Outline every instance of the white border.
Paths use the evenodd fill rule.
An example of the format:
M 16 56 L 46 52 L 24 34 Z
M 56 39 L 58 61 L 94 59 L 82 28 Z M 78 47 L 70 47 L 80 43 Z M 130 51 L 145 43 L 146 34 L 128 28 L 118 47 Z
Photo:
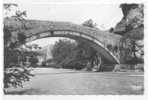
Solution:
M 88 95 L 82 96 L 75 95 L 77 96 L 60 96 L 54 95 L 56 96 L 50 96 L 44 95 L 40 96 L 36 95 L 32 96 L 4 96 L 3 93 L 2 88 L 3 90 L 3 86 L 4 85 L 0 84 L 1 88 L 0 92 L 2 100 L 35 100 L 42 100 L 46 99 L 62 100 L 60 99 L 67 100 L 83 100 L 81 99 L 90 100 L 103 100 L 101 99 L 117 100 L 121 99 L 122 100 L 135 99 L 140 100 L 146 100 L 148 97 L 147 98 L 148 92 L 148 72 L 147 74 L 148 68 L 148 62 L 146 62 L 148 59 L 148 54 L 147 56 L 148 48 L 148 44 L 147 46 L 148 40 L 148 26 L 147 28 L 148 23 L 146 22 L 148 22 L 147 17 L 148 19 L 148 0 L 4 0 L 3 2 L 7 1 L 11 1 L 11 2 L 15 1 L 19 1 L 21 3 L 39 3 L 45 4 L 49 3 L 58 4 L 76 4 L 80 3 L 85 4 L 90 3 L 97 4 L 104 3 L 102 4 L 107 4 L 112 3 L 110 4 L 121 3 L 144 3 L 145 5 L 145 40 L 144 38 L 145 44 L 144 42 L 145 58 L 144 56 L 145 60 L 145 94 L 141 96 L 136 96 L 132 95 L 128 96 L 116 95 L 104 95 L 92 96 Z M 0 82 L 3 83 L 3 79 L 2 81 L 3 75 L 3 42 L 3 32 L 2 15 L 2 10 L 1 8 L 0 10 L 0 30 L 0 50 L 1 59 L 0 68 Z M 0 0 L 1 7 L 2 8 L 2 0 Z

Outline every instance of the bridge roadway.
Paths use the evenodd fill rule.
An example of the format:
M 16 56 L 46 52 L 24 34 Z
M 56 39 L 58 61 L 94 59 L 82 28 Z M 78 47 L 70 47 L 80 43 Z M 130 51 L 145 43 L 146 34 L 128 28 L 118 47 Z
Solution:
M 63 69 L 45 68 L 37 68 L 33 70 L 33 72 L 35 75 L 35 77 L 32 77 L 30 81 L 25 83 L 24 84 L 24 88 L 10 89 L 7 90 L 9 94 L 15 94 L 34 95 L 80 95 L 95 95 L 106 94 L 120 95 L 139 94 L 143 94 L 144 82 L 144 80 L 143 73 L 137 72 L 103 72 L 105 73 L 99 72 L 94 72 L 78 71 L 67 69 Z
M 121 37 L 118 35 L 113 34 L 108 32 L 99 30 L 98 28 L 94 28 L 86 27 L 81 25 L 77 25 L 69 22 L 58 22 L 48 21 L 30 20 L 26 20 L 25 23 L 26 29 L 22 29 L 22 25 L 23 26 L 21 22 L 13 19 L 5 19 L 4 22 L 6 26 L 13 27 L 13 34 L 17 34 L 18 31 L 14 31 L 14 30 L 21 29 L 22 31 L 25 35 L 27 37 L 26 42 L 32 41 L 34 40 L 43 38 L 48 37 L 67 37 L 82 41 L 83 41 L 97 50 L 97 51 L 105 61 L 108 64 L 115 64 L 120 63 L 118 58 L 110 51 L 107 49 L 105 45 L 108 44 L 114 45 L 118 45 L 119 42 Z

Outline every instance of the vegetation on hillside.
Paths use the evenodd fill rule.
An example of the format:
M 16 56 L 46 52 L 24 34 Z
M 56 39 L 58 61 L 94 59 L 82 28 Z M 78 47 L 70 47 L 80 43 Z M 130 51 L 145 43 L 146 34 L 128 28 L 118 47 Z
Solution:
M 124 3 L 120 5 L 120 9 L 121 8 L 123 13 L 123 17 L 122 19 L 116 26 L 113 30 L 114 33 L 119 34 L 123 37 L 120 40 L 119 47 L 120 60 L 121 64 L 128 64 L 135 67 L 132 68 L 135 68 L 137 64 L 143 64 L 144 62 L 144 57 L 143 59 L 144 53 L 144 48 L 143 50 L 144 44 L 143 45 L 144 29 L 144 5 L 142 4 L 128 4 Z
M 27 68 L 27 66 L 23 63 L 23 59 L 25 55 L 26 54 L 19 49 L 20 45 L 24 44 L 26 38 L 23 32 L 19 29 L 18 29 L 14 31 L 14 29 L 8 25 L 5 24 L 5 21 L 4 24 L 4 30 L 3 28 L 4 36 L 4 88 L 13 87 L 19 87 L 17 86 L 23 87 L 22 83 L 26 81 L 29 81 L 30 77 L 30 76 L 34 76 L 30 73 L 31 70 Z M 7 16 L 7 13 L 8 15 L 10 11 L 11 13 L 11 7 L 16 6 L 14 7 L 19 7 L 17 6 L 19 5 L 15 4 L 8 3 L 3 5 L 4 9 L 6 12 L 4 18 L 4 19 L 7 18 L 12 17 L 21 22 L 22 22 L 22 28 L 26 28 L 24 23 L 25 21 L 26 12 L 24 11 L 19 11 L 19 10 L 15 12 L 15 15 Z M 17 34 L 14 34 L 15 33 Z

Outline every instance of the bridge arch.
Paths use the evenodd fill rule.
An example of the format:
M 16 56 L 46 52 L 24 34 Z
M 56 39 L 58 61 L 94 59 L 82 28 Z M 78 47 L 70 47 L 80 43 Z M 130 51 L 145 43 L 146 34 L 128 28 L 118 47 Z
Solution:
M 30 20 L 26 20 L 25 26 L 27 27 L 27 30 L 23 30 L 26 37 L 26 42 L 27 42 L 43 38 L 50 37 L 66 37 L 71 38 L 77 40 L 84 41 L 89 45 L 90 45 L 96 49 L 99 54 L 106 60 L 108 64 L 116 64 L 120 63 L 117 57 L 111 52 L 106 48 L 105 44 L 106 42 L 111 43 L 117 43 L 120 38 L 119 36 L 113 35 L 107 32 L 100 31 L 100 30 L 96 28 L 92 28 L 79 25 L 73 24 L 74 23 L 64 22 L 58 22 L 48 21 Z M 22 23 L 18 21 L 14 20 L 9 20 L 9 18 L 6 22 L 7 25 L 8 23 L 10 27 L 11 26 L 15 28 L 21 28 Z

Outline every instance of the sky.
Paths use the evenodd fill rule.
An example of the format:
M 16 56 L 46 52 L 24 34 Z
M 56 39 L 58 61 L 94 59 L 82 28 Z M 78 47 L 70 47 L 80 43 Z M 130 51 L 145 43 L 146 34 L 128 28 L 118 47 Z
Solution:
M 67 2 L 56 2 L 59 0 L 55 0 L 55 2 L 47 2 L 50 1 L 54 1 L 52 0 L 42 0 L 46 2 L 41 2 L 41 0 L 36 0 L 36 2 L 25 2 L 18 0 L 4 0 L 4 2 L 9 2 L 9 1 L 17 3 L 19 5 L 19 9 L 28 11 L 27 12 L 27 19 L 45 20 L 54 21 L 62 21 L 71 22 L 77 24 L 81 24 L 85 21 L 89 19 L 92 19 L 96 24 L 97 22 L 97 27 L 102 30 L 107 30 L 110 28 L 115 26 L 121 19 L 123 15 L 121 10 L 119 7 L 120 4 L 108 4 L 92 3 L 94 2 L 88 3 L 83 3 L 73 2 L 75 3 Z M 52 44 L 59 38 L 50 38 L 48 39 L 42 39 L 37 41 L 38 44 L 44 45 L 50 42 Z M 35 42 L 34 40 L 33 44 Z M 32 1 L 34 0 L 30 0 Z M 39 42 L 40 41 L 42 42 Z
M 120 7 L 119 9 L 119 5 L 115 5 L 107 4 L 103 5 L 95 4 L 22 4 L 21 7 L 27 11 L 27 18 L 32 19 L 44 20 L 61 21 L 67 21 L 72 22 L 78 24 L 80 24 L 87 20 L 91 18 L 93 21 L 97 23 L 99 28 L 103 29 L 107 29 L 114 26 L 122 17 L 122 13 Z

